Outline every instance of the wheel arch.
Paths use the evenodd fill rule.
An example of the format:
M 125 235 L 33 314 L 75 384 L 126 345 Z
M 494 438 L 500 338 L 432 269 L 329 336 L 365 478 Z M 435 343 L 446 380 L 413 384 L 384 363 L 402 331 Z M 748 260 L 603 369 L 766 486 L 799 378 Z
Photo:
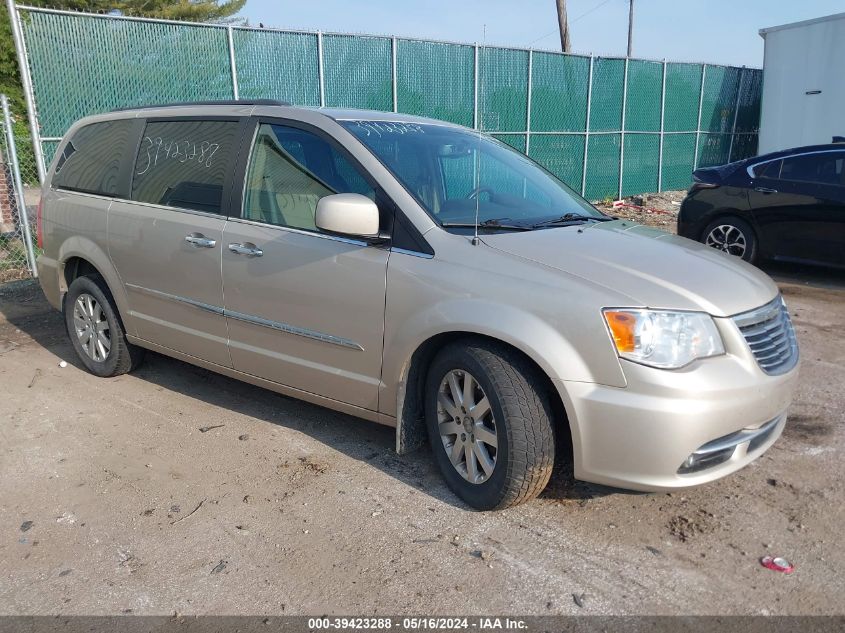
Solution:
M 536 372 L 543 382 L 542 387 L 547 394 L 553 411 L 555 428 L 558 436 L 564 439 L 565 451 L 559 457 L 572 461 L 572 445 L 574 438 L 565 404 L 551 376 L 532 355 L 512 344 L 494 336 L 466 330 L 456 330 L 439 333 L 429 337 L 414 350 L 407 364 L 398 388 L 396 439 L 396 451 L 400 454 L 406 454 L 414 451 L 425 443 L 427 436 L 425 424 L 424 397 L 425 384 L 429 368 L 437 353 L 447 346 L 461 341 L 482 340 L 507 348 L 524 359 Z
M 754 250 L 750 260 L 746 260 L 753 264 L 761 259 L 766 251 L 766 245 L 763 240 L 761 231 L 752 213 L 745 216 L 737 210 L 733 209 L 726 209 L 720 211 L 712 216 L 703 226 L 698 241 L 705 245 L 708 230 L 714 223 L 729 220 L 737 220 L 747 225 L 750 230 L 754 245 Z
M 97 274 L 102 277 L 115 302 L 118 315 L 129 334 L 135 333 L 129 331 L 126 316 L 129 312 L 127 298 L 120 278 L 109 257 L 97 244 L 86 238 L 75 236 L 64 243 L 59 258 L 59 284 L 60 302 L 63 308 L 68 288 L 74 279 L 84 275 Z

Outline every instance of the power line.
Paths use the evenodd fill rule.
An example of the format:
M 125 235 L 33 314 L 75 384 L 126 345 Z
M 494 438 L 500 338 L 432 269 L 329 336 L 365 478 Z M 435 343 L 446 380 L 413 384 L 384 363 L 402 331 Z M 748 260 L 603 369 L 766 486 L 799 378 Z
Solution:
M 612 0 L 604 0 L 591 9 L 585 12 L 571 20 L 568 24 L 572 24 L 592 13 L 610 2 Z M 529 47 L 535 43 L 548 37 L 554 34 L 559 33 L 559 28 L 558 28 L 532 41 L 527 44 Z

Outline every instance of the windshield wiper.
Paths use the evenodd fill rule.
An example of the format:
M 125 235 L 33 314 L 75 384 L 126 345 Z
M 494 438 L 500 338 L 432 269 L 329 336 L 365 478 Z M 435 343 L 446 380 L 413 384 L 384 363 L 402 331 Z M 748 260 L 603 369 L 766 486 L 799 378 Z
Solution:
M 511 230 L 528 231 L 533 230 L 534 226 L 530 225 L 502 222 L 508 218 L 501 219 L 489 219 L 478 223 L 478 229 L 500 229 Z M 442 222 L 441 226 L 445 228 L 475 228 L 476 224 L 470 223 Z
M 606 221 L 610 221 L 614 218 L 603 216 L 592 216 L 569 212 L 557 218 L 536 223 L 531 225 L 534 228 L 546 226 L 551 226 L 557 224 L 561 224 L 576 221 L 585 221 L 592 220 L 600 222 Z

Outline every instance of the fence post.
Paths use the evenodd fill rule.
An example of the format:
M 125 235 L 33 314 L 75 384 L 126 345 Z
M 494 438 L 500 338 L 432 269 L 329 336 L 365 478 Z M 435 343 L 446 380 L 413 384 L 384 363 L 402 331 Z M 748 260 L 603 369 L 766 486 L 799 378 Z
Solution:
M 582 197 L 586 195 L 586 187 L 589 143 L 590 133 L 590 122 L 591 110 L 592 90 L 594 61 L 594 57 L 591 52 L 589 66 L 587 95 L 585 133 L 584 154 L 582 174 L 581 193 Z
M 533 50 L 529 49 L 528 54 L 528 70 L 527 93 L 526 133 L 526 139 L 525 154 L 529 156 L 531 132 L 531 118 L 532 96 L 532 85 L 533 63 Z
M 239 100 L 239 88 L 235 54 L 233 38 L 233 26 L 227 26 L 227 37 L 229 58 L 232 82 L 233 86 L 233 95 L 235 100 Z
M 666 86 L 667 66 L 668 65 L 664 57 L 662 71 L 662 86 L 661 97 L 659 151 L 658 166 L 658 193 L 662 191 L 662 172 L 663 162 L 664 140 L 665 112 Z
M 325 107 L 325 90 L 324 67 L 323 42 L 323 32 L 318 30 L 317 35 L 318 72 L 320 107 Z
M 7 139 L 7 147 L 9 163 L 11 168 L 12 183 L 15 193 L 15 202 L 18 212 L 18 221 L 22 226 L 22 234 L 25 245 L 27 264 L 33 276 L 37 277 L 37 270 L 24 194 L 12 125 L 11 115 L 6 94 L 1 94 L 0 99 L 0 106 L 2 106 L 3 123 Z
M 398 112 L 398 81 L 397 58 L 397 40 L 396 36 L 393 36 L 391 42 L 392 72 L 392 98 L 393 112 Z
M 39 182 L 43 184 L 45 180 L 46 172 L 43 150 L 41 143 L 39 125 L 35 105 L 33 86 L 28 63 L 28 58 L 23 37 L 19 13 L 15 4 L 14 0 L 6 0 L 15 48 L 17 55 L 21 79 L 26 105 L 29 125 Z
M 706 71 L 707 65 L 706 63 L 702 65 L 701 81 L 699 99 L 696 133 L 694 156 L 694 165 L 693 163 L 694 170 L 698 168 L 700 139 L 703 102 L 705 87 Z
M 474 94 L 473 117 L 473 125 L 474 129 L 480 129 L 479 112 L 479 70 L 480 66 L 479 61 L 479 46 L 477 42 L 474 45 Z
M 743 87 L 743 83 L 745 72 L 745 66 L 740 68 L 736 99 L 735 104 L 735 108 L 729 145 L 728 163 L 732 162 L 732 152 L 733 148 L 739 109 L 741 100 L 741 95 Z
M 624 165 L 625 128 L 626 124 L 627 90 L 628 76 L 629 59 L 627 56 L 625 60 L 623 86 L 622 113 L 621 113 L 620 156 L 619 175 L 618 194 L 618 199 L 622 198 L 623 185 Z

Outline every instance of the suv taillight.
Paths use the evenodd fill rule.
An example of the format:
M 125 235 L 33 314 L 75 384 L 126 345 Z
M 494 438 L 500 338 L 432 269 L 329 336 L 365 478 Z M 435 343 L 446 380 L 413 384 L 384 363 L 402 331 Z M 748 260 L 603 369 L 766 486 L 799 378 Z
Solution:
M 44 249 L 43 224 L 42 214 L 43 208 L 43 198 L 40 198 L 37 206 L 36 213 L 36 222 L 37 244 L 38 248 L 42 250 Z

